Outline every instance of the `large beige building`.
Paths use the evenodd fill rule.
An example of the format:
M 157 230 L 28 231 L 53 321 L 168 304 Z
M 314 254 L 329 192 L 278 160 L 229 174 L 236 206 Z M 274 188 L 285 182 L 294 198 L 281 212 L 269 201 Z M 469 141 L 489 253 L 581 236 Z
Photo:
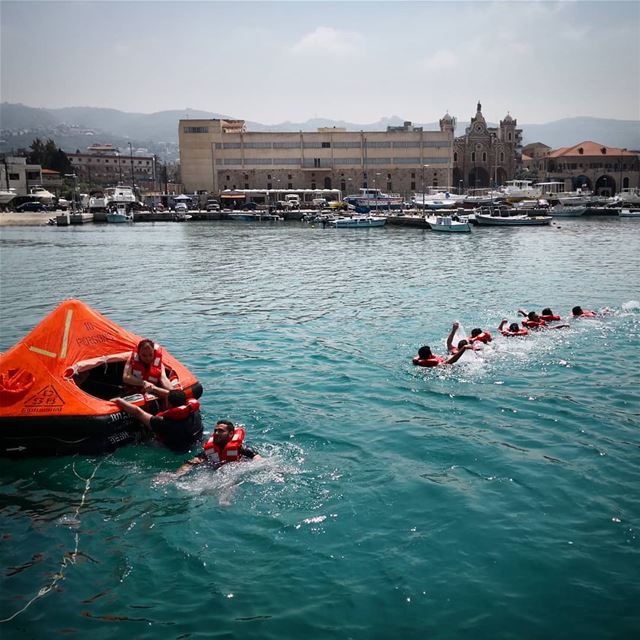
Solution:
M 407 122 L 402 126 L 377 132 L 349 131 L 339 128 L 322 128 L 315 132 L 247 132 L 244 120 L 179 120 L 179 139 L 182 183 L 187 192 L 204 191 L 218 193 L 226 189 L 339 189 L 346 195 L 366 187 L 406 196 L 429 187 L 444 187 L 452 184 L 453 162 L 454 119 L 448 115 L 440 121 L 440 131 L 426 131 Z

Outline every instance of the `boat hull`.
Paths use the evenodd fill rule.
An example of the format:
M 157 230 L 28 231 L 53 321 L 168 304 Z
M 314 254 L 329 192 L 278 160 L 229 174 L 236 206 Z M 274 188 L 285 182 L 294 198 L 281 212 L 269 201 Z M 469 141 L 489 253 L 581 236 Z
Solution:
M 481 214 L 476 214 L 475 220 L 478 225 L 491 226 L 540 226 L 549 225 L 552 220 L 551 216 L 532 217 L 526 216 L 518 216 L 506 217 L 492 216 Z
M 364 228 L 381 227 L 386 224 L 386 218 L 364 217 L 362 218 L 346 218 L 334 220 L 333 225 L 337 228 Z
M 471 228 L 468 222 L 457 221 L 453 220 L 449 217 L 437 218 L 432 218 L 426 217 L 425 220 L 431 229 L 436 232 L 459 233 L 467 233 L 471 232 Z

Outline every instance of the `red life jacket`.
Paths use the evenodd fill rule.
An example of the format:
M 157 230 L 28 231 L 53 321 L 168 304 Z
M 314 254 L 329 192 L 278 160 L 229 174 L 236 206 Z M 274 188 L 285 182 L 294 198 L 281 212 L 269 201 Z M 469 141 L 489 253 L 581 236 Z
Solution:
M 412 361 L 414 365 L 422 367 L 434 367 L 439 365 L 444 362 L 444 358 L 433 354 L 429 358 L 423 359 L 418 357 L 414 357 Z
M 491 333 L 484 331 L 478 335 L 474 337 L 469 336 L 467 339 L 470 344 L 472 344 L 479 341 L 487 345 L 492 339 Z
M 555 315 L 541 315 L 540 318 L 546 322 L 554 321 L 558 321 L 562 319 L 561 318 L 560 316 L 553 314 Z
M 173 407 L 167 410 L 158 413 L 156 416 L 170 419 L 171 420 L 179 421 L 187 419 L 191 414 L 199 410 L 200 404 L 198 400 L 194 399 L 189 399 L 185 404 L 177 407 Z
M 539 320 L 531 320 L 527 319 L 522 321 L 522 325 L 525 327 L 530 328 L 540 328 L 546 326 L 546 322 L 543 319 L 539 317 Z
M 153 358 L 148 367 L 143 364 L 140 359 L 137 350 L 133 351 L 129 360 L 132 375 L 141 381 L 147 381 L 159 385 L 162 373 L 162 350 L 158 344 L 154 344 L 154 353 Z
M 233 435 L 222 451 L 219 446 L 215 444 L 212 434 L 205 444 L 204 447 L 205 452 L 213 450 L 213 452 L 217 454 L 218 458 L 221 462 L 237 461 L 240 456 L 240 449 L 245 436 L 245 430 L 241 427 L 235 427 Z
M 524 329 L 519 329 L 518 331 L 514 331 L 501 329 L 501 333 L 503 336 L 510 337 L 521 336 L 525 336 L 529 334 L 528 330 L 523 328 Z

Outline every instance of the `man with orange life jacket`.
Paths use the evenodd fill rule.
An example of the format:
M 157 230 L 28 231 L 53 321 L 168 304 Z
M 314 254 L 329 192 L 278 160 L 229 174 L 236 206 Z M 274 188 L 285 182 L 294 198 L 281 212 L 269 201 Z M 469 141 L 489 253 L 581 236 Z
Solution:
M 123 373 L 123 382 L 126 386 L 128 393 L 143 392 L 153 392 L 164 397 L 173 387 L 165 372 L 162 361 L 162 351 L 159 345 L 148 339 L 143 339 L 138 344 L 126 364 Z
M 498 331 L 504 336 L 508 337 L 525 336 L 529 335 L 529 331 L 525 328 L 521 328 L 519 324 L 516 322 L 511 323 L 507 329 L 504 328 L 508 321 L 507 319 L 503 319 L 498 327 Z
M 579 306 L 575 306 L 572 310 L 572 317 L 576 318 L 578 317 L 589 318 L 593 318 L 597 316 L 596 312 L 588 310 L 584 310 Z
M 202 451 L 195 457 L 188 461 L 175 472 L 174 477 L 179 477 L 189 472 L 193 467 L 206 462 L 213 464 L 215 468 L 227 463 L 245 460 L 259 460 L 261 456 L 243 445 L 246 430 L 241 426 L 236 426 L 229 420 L 218 420 L 211 435 L 205 444 Z
M 458 361 L 466 350 L 473 349 L 472 345 L 466 344 L 461 347 L 452 355 L 447 359 L 441 357 L 433 354 L 429 346 L 422 346 L 418 351 L 418 355 L 412 359 L 413 365 L 424 367 L 433 367 L 441 365 L 446 365 L 453 364 Z
M 492 337 L 490 333 L 479 328 L 474 328 L 471 333 L 471 335 L 467 339 L 470 344 L 473 344 L 479 342 L 486 344 L 492 341 Z
M 154 415 L 120 397 L 113 400 L 123 411 L 135 418 L 154 434 L 159 441 L 173 451 L 181 453 L 188 451 L 192 444 L 202 436 L 203 431 L 201 415 L 199 410 L 200 404 L 196 399 L 187 399 L 185 392 L 174 388 L 167 395 L 169 409 Z
M 544 308 L 541 313 L 538 317 L 545 321 L 545 323 L 560 321 L 561 317 L 553 312 L 550 308 Z M 519 308 L 517 313 L 525 317 L 528 317 L 529 313 Z

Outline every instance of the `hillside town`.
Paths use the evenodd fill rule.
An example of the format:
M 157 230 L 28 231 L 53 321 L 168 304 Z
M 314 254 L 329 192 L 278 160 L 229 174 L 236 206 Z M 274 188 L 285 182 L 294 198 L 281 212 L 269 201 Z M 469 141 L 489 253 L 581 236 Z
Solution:
M 224 212 L 253 208 L 270 213 L 282 211 L 295 218 L 302 208 L 320 209 L 326 204 L 335 209 L 351 204 L 379 211 L 431 207 L 429 203 L 435 200 L 438 209 L 448 199 L 452 206 L 471 208 L 484 200 L 499 201 L 504 193 L 508 202 L 536 198 L 536 210 L 548 204 L 567 204 L 569 198 L 593 208 L 586 213 L 613 211 L 617 207 L 637 207 L 640 184 L 640 151 L 607 146 L 596 141 L 578 141 L 572 146 L 555 149 L 541 142 L 522 145 L 522 129 L 508 112 L 495 127 L 487 124 L 479 101 L 463 135 L 455 136 L 457 119 L 445 112 L 437 130 L 427 130 L 408 121 L 399 126 L 389 126 L 383 131 L 352 131 L 339 127 L 322 127 L 313 132 L 251 132 L 243 119 L 178 120 L 179 160 L 176 164 L 163 163 L 146 149 L 129 144 L 124 148 L 108 143 L 94 142 L 84 149 L 65 154 L 65 172 L 28 161 L 30 155 L 4 155 L 0 161 L 0 208 L 13 211 L 66 211 L 87 214 L 103 214 L 123 203 L 131 214 L 169 213 L 184 207 L 189 211 L 206 211 L 224 219 Z M 121 203 L 113 193 L 124 189 L 131 191 Z M 515 183 L 530 190 L 513 196 Z

